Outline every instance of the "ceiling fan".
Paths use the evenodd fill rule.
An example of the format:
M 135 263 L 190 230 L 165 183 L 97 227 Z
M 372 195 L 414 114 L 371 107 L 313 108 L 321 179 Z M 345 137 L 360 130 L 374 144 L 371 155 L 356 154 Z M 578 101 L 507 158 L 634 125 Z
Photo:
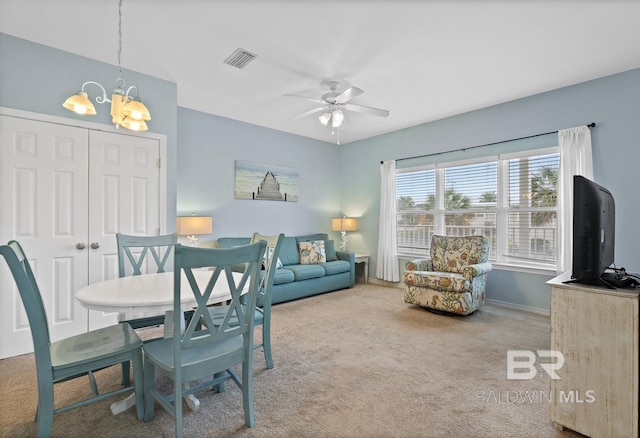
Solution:
M 322 112 L 319 118 L 320 122 L 325 126 L 330 126 L 333 128 L 338 128 L 342 126 L 345 120 L 345 115 L 343 110 L 362 113 L 382 117 L 388 117 L 389 111 L 357 104 L 348 103 L 354 98 L 365 92 L 361 89 L 353 86 L 341 91 L 338 90 L 340 85 L 337 81 L 329 81 L 324 83 L 329 87 L 330 91 L 322 95 L 319 99 L 306 96 L 302 96 L 294 94 L 284 94 L 288 96 L 300 98 L 319 104 L 320 106 L 291 117 L 296 119 L 316 113 Z

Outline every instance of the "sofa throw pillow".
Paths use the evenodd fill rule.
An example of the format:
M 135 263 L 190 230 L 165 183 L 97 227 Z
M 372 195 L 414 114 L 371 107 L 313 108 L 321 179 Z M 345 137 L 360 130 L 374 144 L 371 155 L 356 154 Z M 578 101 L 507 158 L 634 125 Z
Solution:
M 324 242 L 323 240 L 316 240 L 318 241 L 299 242 L 298 244 L 300 256 L 300 264 L 307 264 L 326 263 L 326 256 Z
M 332 261 L 337 261 L 338 259 L 336 252 L 334 240 L 326 240 L 324 241 L 325 245 L 326 260 L 327 262 Z
M 268 257 L 270 258 L 273 253 L 274 249 L 273 247 L 267 247 L 267 248 L 264 254 L 262 264 L 262 270 L 266 269 Z M 276 269 L 279 269 L 283 267 L 283 265 L 279 257 L 278 257 L 276 261 Z

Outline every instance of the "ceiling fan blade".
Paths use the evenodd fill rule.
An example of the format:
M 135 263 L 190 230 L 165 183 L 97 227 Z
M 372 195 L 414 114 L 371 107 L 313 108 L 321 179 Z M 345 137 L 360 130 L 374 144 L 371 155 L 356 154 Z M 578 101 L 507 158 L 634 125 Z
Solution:
M 337 96 L 335 98 L 336 103 L 345 103 L 363 93 L 364 92 L 363 90 L 356 87 L 350 87 L 341 93 Z
M 306 96 L 299 95 L 293 94 L 285 94 L 282 96 L 289 97 L 293 97 L 300 98 L 316 103 L 321 104 L 325 104 L 327 103 L 323 100 Z
M 344 108 L 349 111 L 364 113 L 380 117 L 385 117 L 389 116 L 389 111 L 381 109 L 354 104 L 344 104 Z
M 323 107 L 317 107 L 294 116 L 289 119 L 292 120 L 300 118 L 316 113 L 327 110 L 329 108 L 325 106 L 321 106 Z

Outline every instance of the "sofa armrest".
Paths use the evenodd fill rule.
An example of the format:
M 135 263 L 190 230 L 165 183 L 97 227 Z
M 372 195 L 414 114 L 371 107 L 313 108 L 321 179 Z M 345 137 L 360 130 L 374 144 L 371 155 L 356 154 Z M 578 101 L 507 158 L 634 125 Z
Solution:
M 466 279 L 471 281 L 475 277 L 488 273 L 492 270 L 492 264 L 487 262 L 477 264 L 469 265 L 463 268 L 462 274 Z
M 432 259 L 428 258 L 423 259 L 418 259 L 405 262 L 405 266 L 406 270 L 411 271 L 433 271 Z
M 350 262 L 350 284 L 352 287 L 355 283 L 355 254 L 350 252 L 344 251 L 336 251 L 336 253 L 338 260 L 344 260 Z

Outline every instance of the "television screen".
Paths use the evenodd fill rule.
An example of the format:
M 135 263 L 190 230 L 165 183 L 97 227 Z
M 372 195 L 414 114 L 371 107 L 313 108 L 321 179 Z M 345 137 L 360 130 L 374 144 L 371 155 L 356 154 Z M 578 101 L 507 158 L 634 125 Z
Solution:
M 611 286 L 602 279 L 602 275 L 614 262 L 615 220 L 615 208 L 613 196 L 607 189 L 582 176 L 576 175 L 574 179 L 573 226 L 573 253 L 572 276 L 575 282 L 598 285 Z

